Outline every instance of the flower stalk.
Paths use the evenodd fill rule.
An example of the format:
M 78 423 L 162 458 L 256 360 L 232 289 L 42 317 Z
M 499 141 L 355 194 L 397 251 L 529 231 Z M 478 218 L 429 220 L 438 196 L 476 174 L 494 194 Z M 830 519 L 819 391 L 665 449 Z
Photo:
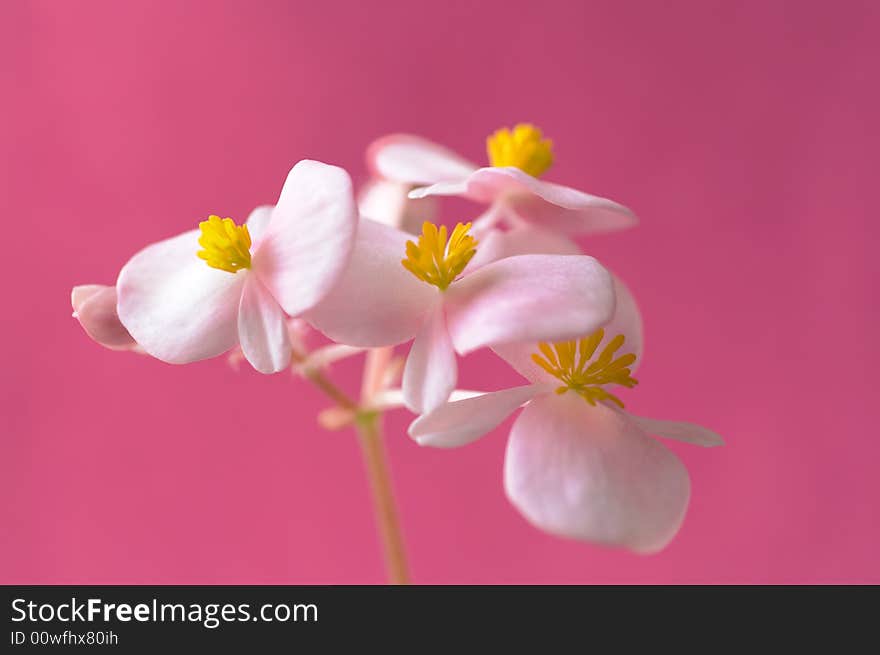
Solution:
M 387 453 L 385 449 L 381 427 L 381 415 L 375 412 L 363 412 L 358 415 L 356 423 L 359 441 L 365 464 L 372 495 L 375 516 L 382 543 L 389 584 L 410 584 L 405 549 L 389 471 Z
M 381 412 L 362 407 L 337 386 L 318 369 L 307 369 L 302 374 L 341 408 L 351 411 L 355 417 L 354 424 L 362 454 L 372 497 L 375 518 L 383 550 L 389 584 L 409 584 L 409 576 L 404 542 L 392 485 L 387 453 L 384 445 L 381 424 Z M 365 404 L 382 385 L 382 378 L 392 353 L 391 348 L 379 348 L 368 352 L 364 370 L 362 397 Z M 301 363 L 306 360 L 306 356 L 295 352 L 293 358 L 294 363 Z

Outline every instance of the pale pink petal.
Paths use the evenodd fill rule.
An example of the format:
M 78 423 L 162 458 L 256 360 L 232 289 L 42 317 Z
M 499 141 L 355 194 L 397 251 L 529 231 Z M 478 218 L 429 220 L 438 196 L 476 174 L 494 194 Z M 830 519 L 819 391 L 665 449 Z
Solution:
M 573 255 L 582 254 L 580 247 L 568 237 L 553 231 L 528 224 L 521 224 L 507 230 L 494 228 L 486 230 L 478 236 L 478 244 L 476 253 L 468 265 L 467 271 L 471 272 L 484 265 L 502 258 L 525 254 L 552 254 Z
M 447 401 L 457 381 L 457 365 L 456 358 L 449 335 L 442 306 L 438 305 L 425 321 L 416 336 L 407 358 L 403 374 L 402 385 L 406 406 L 415 413 L 428 412 Z
M 447 148 L 420 137 L 404 134 L 392 134 L 378 139 L 371 143 L 367 150 L 367 163 L 373 174 L 388 180 L 410 184 L 428 184 L 448 180 L 459 180 L 465 178 L 477 169 L 476 165 L 466 160 Z
M 254 250 L 265 234 L 271 218 L 274 207 L 273 205 L 262 205 L 255 208 L 249 215 L 246 222 L 253 246 Z
M 604 344 L 618 334 L 623 334 L 625 338 L 624 345 L 618 354 L 633 353 L 638 357 L 630 368 L 633 373 L 641 365 L 643 350 L 643 332 L 641 315 L 635 300 L 628 288 L 617 276 L 613 276 L 616 300 L 614 317 L 603 326 L 605 333 Z M 537 342 L 520 342 L 492 346 L 493 350 L 506 361 L 519 373 L 532 382 L 550 381 L 555 379 L 532 360 L 531 355 L 538 352 Z
M 335 341 L 353 346 L 376 347 L 397 344 L 413 338 L 433 306 L 437 304 L 440 296 L 437 288 L 421 281 L 403 267 L 401 261 L 405 255 L 405 245 L 410 236 L 396 229 L 366 219 L 361 221 L 349 265 L 334 288 L 318 305 L 304 316 L 314 327 Z
M 121 270 L 117 284 L 119 318 L 131 335 L 148 354 L 167 362 L 177 364 L 187 363 L 219 355 L 238 344 L 237 318 L 242 288 L 249 271 L 243 270 L 234 274 L 208 266 L 203 260 L 197 257 L 199 230 L 194 230 L 149 246 L 134 256 Z
M 425 186 L 415 188 L 409 192 L 410 199 L 420 199 L 432 196 L 461 196 L 487 203 L 492 203 L 493 199 L 490 193 L 485 194 L 487 200 L 483 200 L 482 196 L 478 198 L 471 195 L 470 190 L 469 178 L 443 182 L 438 182 Z M 478 172 L 486 169 L 481 168 Z
M 500 199 L 493 203 L 481 214 L 472 221 L 473 223 L 471 234 L 479 239 L 487 231 L 497 227 L 504 222 L 504 214 L 506 211 L 504 204 Z
M 509 215 L 545 228 L 569 234 L 599 234 L 617 231 L 638 226 L 638 218 L 631 210 L 609 199 L 590 195 L 564 186 L 539 181 L 541 187 L 535 190 L 535 196 L 515 195 L 508 199 Z
M 308 348 L 307 340 L 315 330 L 303 319 L 299 318 L 288 318 L 287 323 L 288 335 L 293 349 L 298 352 L 306 352 Z
M 402 373 L 403 361 L 400 357 L 395 357 L 393 348 L 389 347 L 370 349 L 365 358 L 361 386 L 361 399 L 368 402 L 379 391 L 387 388 L 386 381 L 394 360 L 398 360 L 399 373 Z
M 511 413 L 538 394 L 551 390 L 553 386 L 543 385 L 527 385 L 494 392 L 490 392 L 466 399 L 445 403 L 431 412 L 421 416 L 411 423 L 407 433 L 421 445 L 446 448 L 463 446 L 483 436 L 495 428 Z
M 245 283 L 241 299 L 238 320 L 239 337 L 243 354 L 256 370 L 266 374 L 278 372 L 287 368 L 291 362 L 291 345 L 288 333 L 287 320 L 283 310 L 271 294 L 256 276 L 249 276 Z
M 491 228 L 478 235 L 471 230 L 472 235 L 477 239 L 477 245 L 475 254 L 467 265 L 467 271 L 469 275 L 487 264 L 494 262 L 507 256 L 507 247 L 505 239 L 506 233 L 499 229 Z
M 410 198 L 420 198 L 432 195 L 459 195 L 479 202 L 490 203 L 502 198 L 513 217 L 538 224 L 543 227 L 568 233 L 596 233 L 612 231 L 631 227 L 637 224 L 638 220 L 631 210 L 611 200 L 592 195 L 567 187 L 540 180 L 518 169 L 511 167 L 490 167 L 477 170 L 464 181 L 442 182 L 410 192 Z
M 504 232 L 505 250 L 505 256 L 512 256 L 522 254 L 550 254 L 571 255 L 582 254 L 581 248 L 573 241 L 567 237 L 557 232 L 540 226 L 529 224 L 516 226 Z
M 72 289 L 71 298 L 73 314 L 90 338 L 106 348 L 117 350 L 130 350 L 137 344 L 122 324 L 117 313 L 117 295 L 115 287 L 103 285 L 80 285 Z
M 99 284 L 87 284 L 73 287 L 71 291 L 71 303 L 74 313 L 74 317 L 76 317 L 76 313 L 85 302 L 91 298 L 98 295 L 103 291 L 113 288 L 114 302 L 115 305 L 115 287 Z
M 297 369 L 304 374 L 311 372 L 320 371 L 326 369 L 333 363 L 364 352 L 365 349 L 339 344 L 330 344 L 318 348 L 308 354 L 304 360 L 297 364 Z
M 504 479 L 507 496 L 533 525 L 552 534 L 610 545 L 623 546 L 638 552 L 649 553 L 662 549 L 677 533 L 689 504 L 690 484 L 687 471 L 677 456 L 656 440 L 648 436 L 623 414 L 601 406 L 593 407 L 575 393 L 542 395 L 529 403 L 512 428 L 505 460 Z
M 638 358 L 630 368 L 633 373 L 638 369 L 642 362 L 644 355 L 644 338 L 642 317 L 634 296 L 625 283 L 618 277 L 614 275 L 614 285 L 616 300 L 616 308 L 612 320 L 603 326 L 607 338 L 612 338 L 620 333 L 625 336 L 625 342 L 618 354 L 633 353 Z
M 286 312 L 293 317 L 312 307 L 325 295 L 337 280 L 346 266 L 353 244 L 357 223 L 357 214 L 350 177 L 342 168 L 304 159 L 295 165 L 288 176 L 263 238 L 254 248 L 253 269 Z
M 389 360 L 388 364 L 381 379 L 381 388 L 388 389 L 395 385 L 399 385 L 402 379 L 402 374 L 405 367 L 405 358 L 401 356 L 395 356 Z
M 710 429 L 688 422 L 670 421 L 640 417 L 627 413 L 630 420 L 634 422 L 646 433 L 706 447 L 711 447 L 725 445 L 722 437 Z
M 388 388 L 382 389 L 364 400 L 364 408 L 380 411 L 385 411 L 405 407 L 403 390 L 400 388 L 392 388 Z M 488 392 L 462 389 L 454 389 L 449 397 L 449 402 L 457 401 L 484 395 Z M 405 361 L 401 358 L 395 358 L 392 362 L 392 366 L 399 362 L 401 370 Z M 400 377 L 401 371 L 400 371 L 390 377 Z
M 615 303 L 611 276 L 594 258 L 583 255 L 572 256 L 554 255 L 521 255 L 500 260 L 487 265 L 451 285 L 446 294 L 447 316 L 450 333 L 457 352 L 465 354 L 483 346 L 524 341 L 559 341 L 574 338 L 593 331 L 612 317 Z
M 408 195 L 411 185 L 379 179 L 372 179 L 363 187 L 358 195 L 358 206 L 361 217 L 398 228 L 410 234 L 419 234 L 424 221 L 435 222 L 438 211 L 438 204 L 436 198 L 426 198 L 417 200 L 409 199 Z

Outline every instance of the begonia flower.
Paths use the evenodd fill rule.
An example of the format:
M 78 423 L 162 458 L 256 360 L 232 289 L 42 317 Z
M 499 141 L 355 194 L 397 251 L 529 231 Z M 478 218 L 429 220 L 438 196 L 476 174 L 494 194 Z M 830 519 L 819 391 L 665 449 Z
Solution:
M 482 236 L 482 231 L 501 222 L 510 226 L 531 223 L 568 234 L 582 234 L 606 232 L 627 228 L 637 224 L 637 218 L 631 210 L 611 200 L 539 179 L 553 163 L 552 142 L 544 138 L 541 130 L 529 124 L 518 124 L 511 131 L 503 127 L 487 138 L 487 151 L 490 167 L 480 167 L 444 147 L 417 136 L 402 134 L 389 135 L 372 142 L 367 151 L 368 163 L 374 175 L 402 184 L 421 185 L 409 194 L 415 199 L 433 196 L 461 196 L 490 206 L 487 212 L 474 222 L 475 235 Z
M 456 353 L 463 355 L 483 347 L 520 341 L 569 339 L 594 329 L 612 317 L 615 301 L 611 276 L 594 258 L 584 255 L 523 255 L 492 261 L 471 272 L 468 265 L 478 249 L 478 242 L 469 234 L 470 224 L 458 224 L 449 236 L 446 229 L 426 222 L 416 243 L 405 232 L 368 220 L 361 220 L 350 264 L 328 296 L 304 317 L 314 326 L 335 341 L 361 347 L 391 346 L 415 338 L 403 373 L 403 388 L 407 406 L 416 412 L 428 411 L 447 400 L 457 381 Z
M 149 246 L 134 256 L 121 270 L 117 283 L 119 318 L 130 334 L 147 353 L 169 363 L 182 364 L 220 355 L 239 344 L 246 359 L 261 373 L 283 371 L 291 362 L 291 346 L 287 326 L 288 316 L 297 317 L 321 300 L 340 276 L 349 259 L 357 225 L 357 212 L 350 178 L 342 168 L 304 159 L 291 169 L 276 205 L 254 209 L 245 224 L 238 225 L 231 219 L 212 216 L 193 230 Z
M 637 552 L 650 553 L 663 549 L 679 530 L 690 497 L 690 482 L 686 469 L 678 457 L 651 434 L 705 446 L 722 445 L 722 439 L 712 431 L 690 423 L 642 418 L 625 411 L 613 388 L 633 388 L 637 382 L 631 375 L 640 355 L 639 346 L 624 348 L 629 342 L 640 343 L 640 329 L 630 312 L 617 312 L 614 321 L 587 337 L 553 344 L 512 344 L 494 349 L 528 380 L 529 384 L 447 403 L 413 421 L 408 432 L 421 445 L 449 448 L 465 445 L 488 433 L 522 405 L 524 409 L 511 428 L 504 462 L 504 488 L 509 499 L 531 524 L 551 534 L 609 545 L 623 546 Z
M 75 286 L 71 291 L 71 300 L 73 315 L 90 338 L 104 347 L 114 350 L 129 350 L 138 351 L 139 347 L 119 319 L 117 312 L 117 294 L 114 286 L 92 284 Z

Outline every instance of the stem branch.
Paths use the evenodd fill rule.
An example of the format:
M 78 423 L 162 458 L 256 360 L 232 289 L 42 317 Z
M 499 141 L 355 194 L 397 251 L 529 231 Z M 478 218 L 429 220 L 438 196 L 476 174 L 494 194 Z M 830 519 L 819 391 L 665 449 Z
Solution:
M 401 528 L 392 487 L 387 455 L 380 426 L 381 414 L 376 411 L 365 410 L 325 376 L 319 369 L 301 371 L 307 379 L 341 407 L 351 411 L 355 417 L 355 424 L 371 490 L 375 516 L 382 544 L 389 581 L 393 584 L 409 584 L 409 577 Z M 391 349 L 375 349 L 368 352 L 362 394 L 363 401 L 367 402 L 380 389 L 382 377 L 392 353 Z M 305 361 L 305 356 L 299 353 L 293 353 L 293 362 L 298 363 Z

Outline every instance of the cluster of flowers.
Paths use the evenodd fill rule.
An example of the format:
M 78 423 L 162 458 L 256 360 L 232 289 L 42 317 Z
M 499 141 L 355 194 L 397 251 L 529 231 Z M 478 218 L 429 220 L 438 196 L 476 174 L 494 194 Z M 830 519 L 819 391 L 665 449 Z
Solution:
M 401 403 L 417 415 L 408 432 L 420 444 L 444 448 L 462 446 L 486 434 L 519 408 L 524 408 L 509 433 L 503 482 L 509 499 L 532 524 L 550 533 L 648 552 L 662 549 L 679 529 L 690 497 L 690 480 L 682 462 L 653 435 L 709 446 L 723 443 L 717 434 L 694 424 L 642 418 L 626 412 L 613 387 L 633 388 L 642 348 L 642 321 L 629 289 L 595 259 L 582 253 L 571 236 L 623 229 L 637 224 L 633 212 L 613 201 L 539 179 L 553 163 L 552 143 L 534 126 L 523 124 L 493 133 L 486 142 L 491 166 L 479 167 L 437 144 L 415 136 L 391 134 L 368 147 L 367 158 L 373 178 L 356 198 L 349 175 L 341 168 L 305 159 L 294 165 L 274 206 L 258 206 L 243 224 L 213 215 L 195 229 L 144 248 L 125 264 L 114 287 L 82 286 L 73 289 L 74 314 L 91 337 L 109 348 L 138 350 L 169 363 L 183 364 L 237 350 L 259 372 L 273 373 L 292 367 L 319 366 L 346 354 L 412 342 L 397 392 Z M 523 385 L 486 393 L 458 391 L 457 356 L 489 347 L 527 380 Z M 489 206 L 474 222 L 459 223 L 450 231 L 433 223 L 437 196 L 460 196 Z M 306 354 L 301 334 L 310 328 L 321 332 L 337 344 Z M 386 408 L 394 391 L 382 384 Z

